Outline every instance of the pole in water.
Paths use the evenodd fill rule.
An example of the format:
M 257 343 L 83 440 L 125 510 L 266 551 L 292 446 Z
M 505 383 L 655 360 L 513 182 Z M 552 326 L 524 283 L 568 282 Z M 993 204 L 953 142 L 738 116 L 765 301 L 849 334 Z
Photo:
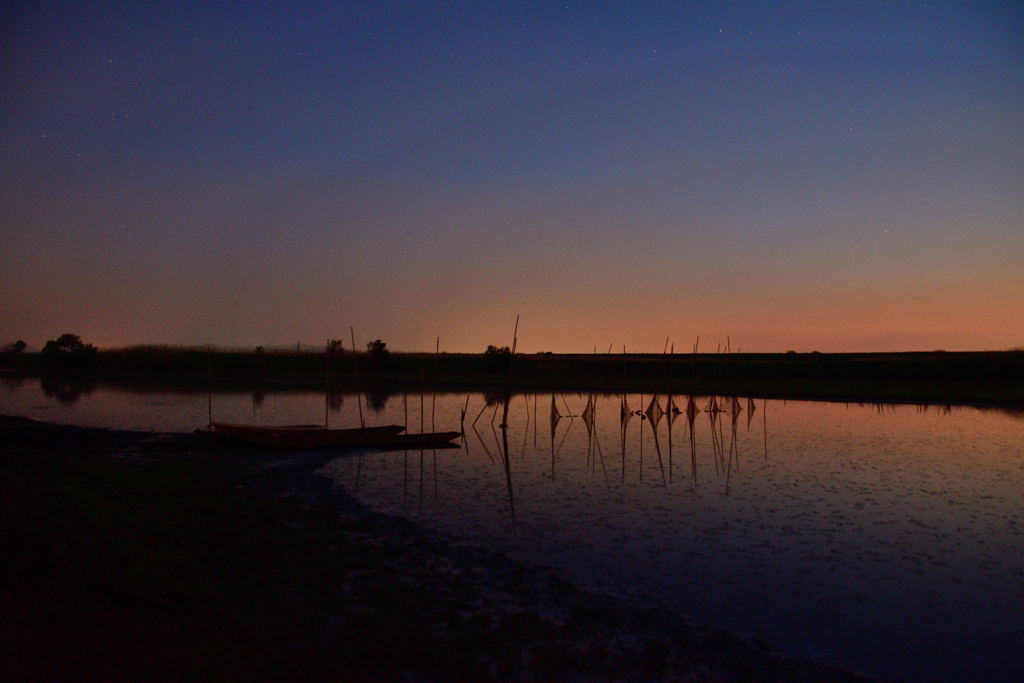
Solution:
M 329 337 L 326 342 L 325 351 L 325 429 L 329 427 L 330 384 L 331 364 L 331 342 Z
M 355 379 L 358 383 L 359 376 L 357 358 L 357 350 L 354 339 L 354 328 L 350 325 L 350 337 L 352 346 L 353 362 L 353 367 L 354 371 Z
M 513 369 L 517 344 L 517 337 L 520 314 L 517 314 L 515 324 L 511 352 L 511 356 L 509 360 L 509 383 L 511 383 L 513 375 Z
M 208 346 L 207 368 L 208 372 L 208 428 L 212 428 L 212 347 Z

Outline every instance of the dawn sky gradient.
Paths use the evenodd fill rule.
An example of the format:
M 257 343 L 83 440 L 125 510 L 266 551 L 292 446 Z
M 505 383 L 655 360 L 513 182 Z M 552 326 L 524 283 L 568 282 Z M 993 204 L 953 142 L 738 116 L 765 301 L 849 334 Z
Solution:
M 742 351 L 996 349 L 1024 346 L 1024 5 L 1017 2 L 399 3 L 96 3 L 5 3 L 0 12 L 0 344 L 22 338 L 35 347 L 67 330 L 103 346 L 143 343 L 283 344 L 336 337 L 381 338 L 398 350 L 442 349 L 468 351 L 510 342 L 517 313 L 523 351 L 662 350 L 666 335 L 684 352 L 699 333 L 705 351 L 727 337 Z

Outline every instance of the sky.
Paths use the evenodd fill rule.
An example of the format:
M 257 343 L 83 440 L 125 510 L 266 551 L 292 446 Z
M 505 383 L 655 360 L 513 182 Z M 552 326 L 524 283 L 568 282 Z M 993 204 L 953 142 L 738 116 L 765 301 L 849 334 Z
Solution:
M 383 339 L 396 350 L 472 351 L 510 342 L 518 314 L 520 351 L 662 351 L 667 337 L 677 351 L 712 350 L 728 339 L 738 351 L 853 351 L 999 349 L 1024 346 L 1024 6 L 1018 2 L 373 2 L 90 2 L 3 3 L 0 14 L 0 344 L 22 338 L 34 347 L 66 331 L 104 347 L 148 343 L 246 345 L 321 343 L 328 338 Z

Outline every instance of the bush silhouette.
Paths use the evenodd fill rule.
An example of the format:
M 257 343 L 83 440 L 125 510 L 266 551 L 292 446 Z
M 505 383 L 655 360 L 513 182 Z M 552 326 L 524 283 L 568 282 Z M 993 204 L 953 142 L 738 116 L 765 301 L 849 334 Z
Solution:
M 507 369 L 510 365 L 512 357 L 511 349 L 507 346 L 498 347 L 493 345 L 488 345 L 487 349 L 484 351 L 484 355 L 486 366 L 490 369 L 496 370 Z
M 18 340 L 18 341 L 8 344 L 3 347 L 0 347 L 0 354 L 9 355 L 13 356 L 22 353 L 28 345 L 22 340 Z
M 367 352 L 370 357 L 372 366 L 376 369 L 384 369 L 389 365 L 390 359 L 390 352 L 386 349 L 387 344 L 379 339 L 367 342 Z
M 28 344 L 22 340 L 17 341 L 0 347 L 0 366 L 9 367 L 14 365 L 18 356 L 24 351 Z
M 48 363 L 62 367 L 81 367 L 90 364 L 94 358 L 97 351 L 95 346 L 83 343 L 79 336 L 71 333 L 61 334 L 57 339 L 47 341 L 42 350 L 41 355 Z

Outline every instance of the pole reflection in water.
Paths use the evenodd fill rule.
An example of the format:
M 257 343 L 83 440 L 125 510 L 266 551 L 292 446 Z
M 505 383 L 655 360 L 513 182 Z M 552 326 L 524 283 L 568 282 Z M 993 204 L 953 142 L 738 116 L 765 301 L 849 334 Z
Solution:
M 510 394 L 506 393 L 504 401 L 503 416 L 500 426 L 502 437 L 502 448 L 506 481 L 508 494 L 508 500 L 511 520 L 514 528 L 516 519 L 515 514 L 515 499 L 512 482 L 510 457 L 508 443 L 508 423 L 509 405 L 511 398 Z
M 620 415 L 620 431 L 621 453 L 621 476 L 620 483 L 625 484 L 626 464 L 626 438 L 628 422 L 631 420 L 632 414 L 627 401 L 626 395 L 624 393 L 621 398 Z
M 538 394 L 535 393 L 533 396 L 534 404 L 534 412 L 533 435 L 533 443 L 535 450 L 537 446 L 537 432 L 539 419 L 539 415 L 537 407 L 538 398 Z
M 644 450 L 643 447 L 644 443 L 643 436 L 643 423 L 646 419 L 646 417 L 642 411 L 644 397 L 641 393 L 639 404 L 642 410 L 637 410 L 635 414 L 639 417 L 640 423 L 638 427 L 639 457 L 639 478 L 642 483 L 644 474 L 643 459 Z
M 551 460 L 551 479 L 555 480 L 555 435 L 558 423 L 561 418 L 555 400 L 555 396 L 552 392 L 551 398 L 550 417 L 550 432 L 551 444 L 550 448 Z
M 669 473 L 669 481 L 673 481 L 673 424 L 679 412 L 674 403 L 672 395 L 670 394 L 667 401 L 668 425 L 668 451 Z
M 763 422 L 764 446 L 764 460 L 767 464 L 768 458 L 768 451 L 767 444 L 768 446 L 767 415 L 767 399 L 763 399 L 763 404 L 762 412 Z
M 690 440 L 691 454 L 691 476 L 694 486 L 698 484 L 697 471 L 697 455 L 696 446 L 695 423 L 697 412 L 696 402 L 695 397 L 691 395 L 688 398 L 686 413 L 688 422 L 688 431 Z
M 651 428 L 663 484 L 667 486 L 667 482 L 664 465 L 660 448 L 660 442 L 658 436 L 658 427 L 664 413 L 658 401 L 658 395 L 653 395 L 645 413 L 647 421 Z
M 530 405 L 529 396 L 525 396 L 524 406 L 525 410 L 526 426 L 523 431 L 523 442 L 520 454 L 521 459 L 525 457 L 531 419 L 530 412 Z

